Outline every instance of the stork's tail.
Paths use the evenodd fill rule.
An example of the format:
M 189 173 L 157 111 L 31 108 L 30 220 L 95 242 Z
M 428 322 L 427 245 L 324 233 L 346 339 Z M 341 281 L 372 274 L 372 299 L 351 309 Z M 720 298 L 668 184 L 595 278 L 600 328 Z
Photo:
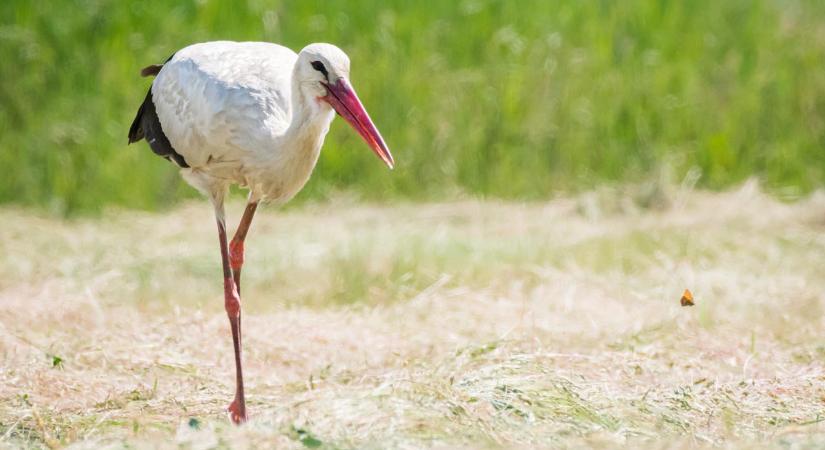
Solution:
M 151 88 L 150 92 L 140 107 L 132 124 L 131 124 L 128 136 L 128 143 L 130 144 L 139 141 L 145 137 L 144 131 L 142 127 L 143 118 L 146 108 L 146 103 L 151 101 Z M 146 66 L 140 72 L 141 77 L 156 76 L 161 70 L 165 63 Z M 175 55 L 168 57 L 167 62 Z
M 143 118 L 146 109 L 147 101 L 151 103 L 151 88 L 150 91 L 143 103 L 141 104 L 133 121 L 130 127 L 128 135 L 128 143 L 130 144 L 139 141 L 145 137 L 144 131 L 142 126 Z
M 162 64 L 158 65 L 151 65 L 143 68 L 140 73 L 142 77 L 154 76 L 158 74 L 164 65 Z
M 146 138 L 153 152 L 173 162 L 180 167 L 185 168 L 189 167 L 182 155 L 176 152 L 170 143 L 167 137 L 164 133 L 156 111 L 151 88 L 150 88 L 143 102 L 139 108 L 129 131 L 128 138 L 129 144 L 140 140 Z M 141 70 L 141 76 L 145 77 L 157 75 L 164 65 L 152 65 L 146 67 Z

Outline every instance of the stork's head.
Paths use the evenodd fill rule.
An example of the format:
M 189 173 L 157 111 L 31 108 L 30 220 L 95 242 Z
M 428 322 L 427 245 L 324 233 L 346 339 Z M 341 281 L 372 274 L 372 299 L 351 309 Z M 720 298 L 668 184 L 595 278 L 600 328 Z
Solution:
M 349 81 L 350 61 L 346 54 L 334 45 L 321 43 L 307 45 L 300 53 L 296 65 L 294 75 L 303 92 L 314 100 L 317 100 L 322 108 L 331 107 L 357 131 L 376 154 L 380 158 L 392 169 L 394 163 L 393 158 L 380 133 L 373 123 L 367 112 Z

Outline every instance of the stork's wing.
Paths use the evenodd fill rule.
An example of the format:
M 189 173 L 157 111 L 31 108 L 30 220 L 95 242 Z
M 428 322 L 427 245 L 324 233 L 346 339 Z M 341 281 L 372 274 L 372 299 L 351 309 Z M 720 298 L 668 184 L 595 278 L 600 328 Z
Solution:
M 129 144 L 133 143 L 145 138 L 155 154 L 161 156 L 183 168 L 190 167 L 182 155 L 178 153 L 172 146 L 164 133 L 158 118 L 150 89 L 139 109 L 129 131 Z
M 172 146 L 163 132 L 161 125 L 157 116 L 155 106 L 152 97 L 152 93 L 150 89 L 139 109 L 129 131 L 128 138 L 128 144 L 140 141 L 145 137 L 153 152 L 173 162 L 179 166 L 185 168 L 190 167 L 182 156 L 178 154 Z M 152 65 L 141 70 L 141 76 L 147 76 L 156 75 L 164 65 Z M 170 57 L 167 62 L 172 58 Z
M 219 164 L 237 165 L 251 152 L 266 150 L 266 143 L 286 129 L 289 120 L 290 86 L 292 71 L 297 56 L 292 50 L 275 44 L 251 42 L 241 43 L 220 41 L 192 45 L 177 52 L 160 70 L 147 97 L 150 107 L 144 102 L 144 114 L 154 109 L 162 132 L 172 148 L 189 166 L 196 168 Z

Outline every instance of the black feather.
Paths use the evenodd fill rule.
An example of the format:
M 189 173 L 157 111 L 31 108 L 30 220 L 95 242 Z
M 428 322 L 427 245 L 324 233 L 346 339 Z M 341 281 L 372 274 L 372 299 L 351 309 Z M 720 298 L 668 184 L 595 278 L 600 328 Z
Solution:
M 145 138 L 154 153 L 167 159 L 175 163 L 179 166 L 185 168 L 189 167 L 182 155 L 175 151 L 162 129 L 155 107 L 152 97 L 151 87 L 143 103 L 140 107 L 129 131 L 129 144 L 133 143 Z
M 129 130 L 128 139 L 129 144 L 140 141 L 145 138 L 155 154 L 161 156 L 183 168 L 189 167 L 182 155 L 176 152 L 164 133 L 153 102 L 151 86 L 143 102 L 138 110 L 135 118 Z M 156 69 L 147 75 L 153 75 L 160 71 L 160 66 L 149 66 Z M 145 68 L 142 73 L 146 72 Z

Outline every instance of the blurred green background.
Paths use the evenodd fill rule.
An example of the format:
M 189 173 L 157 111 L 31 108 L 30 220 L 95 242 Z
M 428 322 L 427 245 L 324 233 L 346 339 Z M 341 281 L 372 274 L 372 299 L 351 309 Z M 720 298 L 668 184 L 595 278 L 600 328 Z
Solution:
M 145 143 L 126 147 L 127 130 L 151 81 L 138 77 L 141 66 L 164 61 L 174 51 L 192 42 L 221 39 L 274 41 L 298 50 L 309 42 L 326 41 L 340 45 L 352 58 L 352 80 L 397 159 L 397 170 L 390 174 L 342 120 L 335 121 L 314 177 L 299 198 L 321 198 L 345 190 L 368 199 L 441 199 L 464 195 L 538 199 L 608 183 L 635 182 L 667 169 L 677 180 L 690 171 L 701 173 L 700 186 L 722 189 L 755 174 L 773 191 L 803 193 L 823 184 L 825 174 L 825 2 L 810 0 L 748 0 L 496 1 L 417 2 L 400 0 L 226 1 L 5 0 L 0 9 L 0 201 L 32 205 L 61 214 L 97 211 L 108 204 L 155 209 L 198 194 L 183 184 L 172 165 L 152 154 Z

